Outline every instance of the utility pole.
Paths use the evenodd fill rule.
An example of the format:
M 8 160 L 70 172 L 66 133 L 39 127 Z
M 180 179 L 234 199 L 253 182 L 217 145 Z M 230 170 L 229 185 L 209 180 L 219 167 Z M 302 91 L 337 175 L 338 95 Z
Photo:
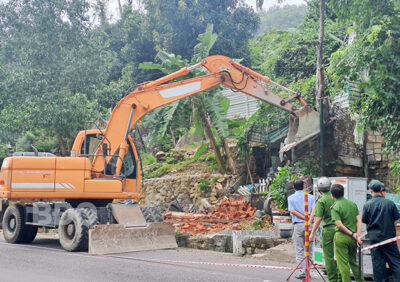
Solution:
M 320 164 L 321 174 L 325 176 L 324 161 L 324 106 L 328 107 L 328 104 L 324 105 L 324 89 L 325 85 L 324 78 L 323 55 L 324 30 L 325 22 L 325 0 L 320 0 L 320 12 L 319 35 L 319 39 L 317 47 L 317 57 L 316 80 L 316 101 L 317 109 L 319 105 L 320 113 Z

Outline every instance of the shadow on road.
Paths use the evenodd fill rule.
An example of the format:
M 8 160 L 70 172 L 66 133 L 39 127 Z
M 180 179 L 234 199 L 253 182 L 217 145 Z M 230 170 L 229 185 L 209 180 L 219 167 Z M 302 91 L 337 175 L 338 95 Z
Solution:
M 42 247 L 46 247 L 51 248 L 63 250 L 60 244 L 58 239 L 54 238 L 37 238 L 31 243 L 26 245 L 33 245 Z

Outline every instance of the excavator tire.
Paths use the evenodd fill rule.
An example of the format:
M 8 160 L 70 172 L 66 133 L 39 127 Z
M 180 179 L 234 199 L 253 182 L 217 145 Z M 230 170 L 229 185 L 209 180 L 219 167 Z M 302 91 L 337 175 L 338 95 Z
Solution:
M 163 222 L 162 217 L 160 212 L 157 208 L 153 207 L 141 207 L 141 210 L 146 221 L 147 222 Z
M 8 206 L 4 214 L 2 223 L 4 240 L 9 243 L 21 243 L 23 242 L 25 226 L 24 209 L 22 205 L 18 204 L 15 204 Z
M 94 210 L 89 208 L 86 208 L 82 209 L 86 216 L 88 220 L 89 226 L 90 229 L 94 227 L 95 225 L 99 224 L 99 222 L 97 214 L 97 210 Z
M 59 240 L 61 245 L 65 250 L 73 252 L 78 251 L 88 251 L 88 239 L 89 221 L 85 212 L 83 209 L 77 209 L 69 208 L 62 214 L 58 230 L 59 236 Z
M 37 234 L 38 230 L 38 226 L 29 225 L 25 225 L 24 231 L 23 238 L 21 242 L 24 243 L 31 243 L 35 238 Z

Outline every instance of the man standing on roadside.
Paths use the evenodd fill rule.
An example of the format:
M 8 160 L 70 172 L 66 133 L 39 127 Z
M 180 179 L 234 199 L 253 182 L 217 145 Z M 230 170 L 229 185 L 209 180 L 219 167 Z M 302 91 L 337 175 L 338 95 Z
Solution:
M 350 271 L 350 267 L 357 282 L 364 281 L 364 277 L 360 272 L 356 260 L 357 250 L 357 246 L 361 246 L 362 242 L 360 237 L 362 224 L 358 209 L 355 203 L 344 198 L 344 187 L 338 183 L 331 186 L 331 193 L 332 197 L 335 201 L 331 211 L 332 220 L 335 222 L 335 226 L 334 249 L 337 261 L 337 265 L 340 272 L 342 281 L 347 282 L 351 282 Z
M 334 202 L 330 192 L 331 185 L 331 181 L 326 177 L 319 178 L 317 183 L 317 187 L 322 196 L 316 203 L 315 214 L 315 222 L 310 235 L 310 242 L 312 242 L 314 235 L 320 224 L 322 222 L 323 231 L 322 232 L 322 246 L 325 265 L 326 270 L 329 282 L 341 282 L 340 273 L 337 267 L 336 263 L 334 259 L 334 246 L 335 224 L 331 217 L 331 207 L 333 206 Z
M 362 220 L 367 226 L 367 233 L 372 245 L 394 237 L 396 236 L 396 228 L 397 222 L 400 217 L 399 211 L 393 201 L 385 199 L 387 188 L 383 183 L 377 180 L 371 180 L 368 186 L 371 194 L 373 198 L 365 204 L 363 209 Z M 373 271 L 374 281 L 379 282 L 385 282 L 390 280 L 386 269 L 386 263 L 388 263 L 393 277 L 393 281 L 400 281 L 400 254 L 396 241 L 388 244 L 372 249 L 371 254 L 373 266 Z
M 295 193 L 288 197 L 288 208 L 290 212 L 292 217 L 293 229 L 293 238 L 296 251 L 296 262 L 299 264 L 301 260 L 303 260 L 305 256 L 305 226 L 304 222 L 305 217 L 304 204 L 304 182 L 300 180 L 295 180 L 293 184 L 295 191 Z M 312 195 L 308 195 L 308 214 L 310 215 L 309 220 L 309 225 L 310 227 L 313 220 L 313 216 L 315 207 L 315 200 Z M 298 276 L 295 277 L 298 279 L 303 279 L 306 277 L 305 272 L 305 261 L 303 261 L 300 267 L 303 268 Z M 310 258 L 312 258 L 312 251 L 310 247 Z

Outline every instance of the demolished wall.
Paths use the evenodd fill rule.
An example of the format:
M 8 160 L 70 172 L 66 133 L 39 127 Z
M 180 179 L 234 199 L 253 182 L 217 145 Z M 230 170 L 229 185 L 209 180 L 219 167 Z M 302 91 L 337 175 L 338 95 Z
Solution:
M 369 179 L 377 179 L 382 181 L 387 184 L 391 178 L 389 165 L 395 159 L 384 152 L 384 139 L 380 131 L 359 131 L 357 127 L 357 117 L 353 117 L 350 111 L 336 105 L 333 109 L 333 115 L 335 119 L 334 131 L 335 141 L 337 148 L 337 155 L 336 176 L 356 176 L 365 177 Z

